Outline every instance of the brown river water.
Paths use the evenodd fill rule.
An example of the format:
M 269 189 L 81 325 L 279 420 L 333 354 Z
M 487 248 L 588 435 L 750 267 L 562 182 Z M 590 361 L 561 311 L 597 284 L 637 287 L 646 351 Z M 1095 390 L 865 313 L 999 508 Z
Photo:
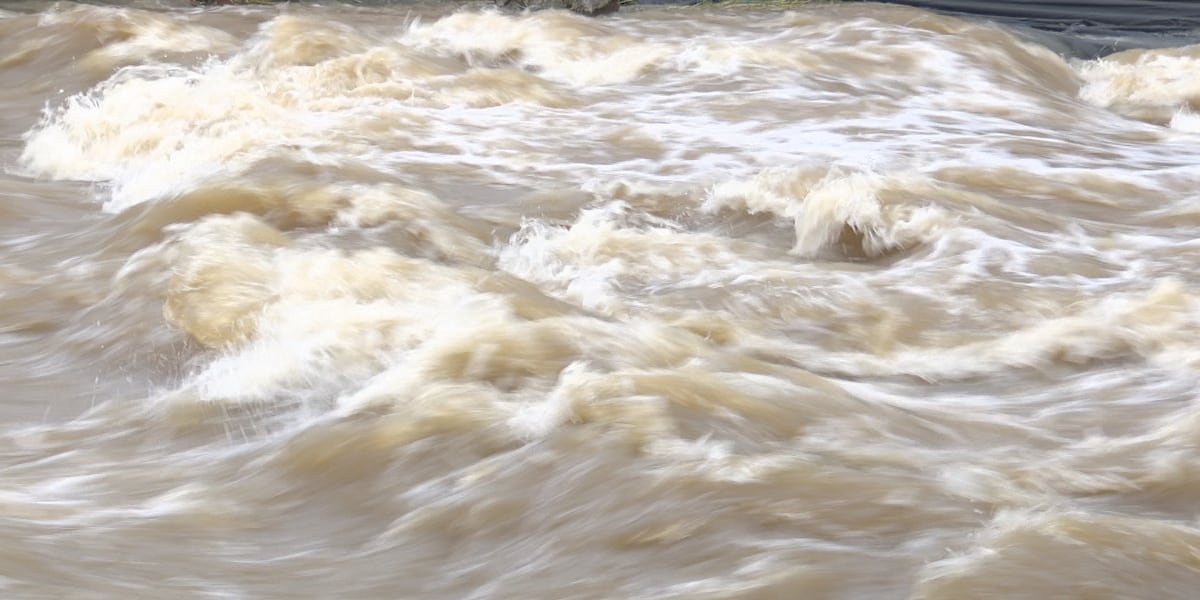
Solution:
M 0 2 L 0 599 L 236 599 L 1194 599 L 1200 586 L 1200 46 L 1124 51 L 1096 59 L 1066 57 L 1013 29 L 913 8 L 861 3 L 785 10 L 645 7 L 596 21 L 558 11 L 500 15 L 480 5 L 193 7 L 168 0 L 125 6 Z

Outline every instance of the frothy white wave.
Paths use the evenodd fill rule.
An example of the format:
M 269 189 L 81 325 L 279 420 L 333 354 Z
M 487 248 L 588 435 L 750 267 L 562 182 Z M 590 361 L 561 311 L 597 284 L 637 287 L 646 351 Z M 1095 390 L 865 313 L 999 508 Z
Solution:
M 403 179 L 405 171 L 454 163 L 486 181 L 508 185 L 570 180 L 580 186 L 617 178 L 664 183 L 684 179 L 701 186 L 819 157 L 856 169 L 891 170 L 971 160 L 1020 165 L 1034 160 L 987 142 L 987 135 L 1003 136 L 1030 121 L 1060 112 L 1064 90 L 1055 89 L 1067 69 L 1056 56 L 992 29 L 960 23 L 960 27 L 994 38 L 1000 50 L 982 52 L 939 33 L 867 19 L 840 22 L 834 36 L 814 24 L 789 25 L 789 17 L 747 17 L 763 37 L 716 29 L 698 39 L 687 23 L 667 32 L 634 19 L 598 22 L 554 11 L 515 16 L 464 12 L 390 32 L 358 30 L 291 14 L 274 18 L 234 50 L 198 30 L 183 28 L 179 41 L 162 31 L 173 26 L 161 16 L 131 19 L 129 44 L 152 49 L 157 44 L 221 54 L 202 65 L 143 65 L 124 68 L 94 89 L 52 110 L 27 137 L 22 162 L 33 175 L 111 182 L 110 210 L 177 195 L 206 181 L 243 174 L 266 159 L 282 159 L 328 165 L 364 162 Z M 853 30 L 864 39 L 851 47 L 836 41 Z M 754 99 L 755 113 L 744 114 L 741 98 Z M 138 53 L 115 45 L 104 52 Z

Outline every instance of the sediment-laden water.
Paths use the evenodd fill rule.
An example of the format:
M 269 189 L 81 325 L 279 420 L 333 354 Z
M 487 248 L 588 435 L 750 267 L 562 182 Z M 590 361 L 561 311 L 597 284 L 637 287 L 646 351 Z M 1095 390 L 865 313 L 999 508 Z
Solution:
M 884 600 L 1195 598 L 1200 585 L 1200 115 L 1200 46 L 1129 50 L 1094 59 L 1072 57 L 1020 30 L 913 8 L 861 3 L 780 10 L 643 8 L 596 21 L 558 11 L 502 15 L 479 5 L 299 5 L 203 10 L 165 2 L 126 7 L 12 1 L 0 5 L 0 590 L 3 598 L 879 599 Z

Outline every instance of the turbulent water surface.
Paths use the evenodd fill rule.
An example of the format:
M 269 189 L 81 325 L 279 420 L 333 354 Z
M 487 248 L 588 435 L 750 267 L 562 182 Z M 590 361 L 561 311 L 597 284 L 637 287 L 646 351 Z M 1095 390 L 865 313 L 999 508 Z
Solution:
M 643 7 L 597 21 L 558 11 L 502 15 L 479 5 L 299 5 L 205 10 L 166 0 L 123 7 L 16 1 L 0 5 L 0 590 L 2 598 L 897 599 L 1196 598 L 1200 574 L 1200 112 L 1200 46 L 1127 50 L 1095 59 L 1069 56 L 1024 31 L 914 8 L 861 3 L 778 10 Z

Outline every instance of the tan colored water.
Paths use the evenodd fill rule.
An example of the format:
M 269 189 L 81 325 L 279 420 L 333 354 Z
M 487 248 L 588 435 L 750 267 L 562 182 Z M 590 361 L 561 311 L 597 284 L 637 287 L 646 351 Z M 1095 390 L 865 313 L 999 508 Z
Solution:
M 597 22 L 554 11 L 516 17 L 451 6 L 372 8 L 298 6 L 211 10 L 18 3 L 0 15 L 0 598 L 891 599 L 1191 599 L 1200 594 L 1200 240 L 1200 49 L 1135 50 L 1090 62 L 1071 60 L 999 28 L 912 9 L 866 4 L 782 11 L 641 9 Z

